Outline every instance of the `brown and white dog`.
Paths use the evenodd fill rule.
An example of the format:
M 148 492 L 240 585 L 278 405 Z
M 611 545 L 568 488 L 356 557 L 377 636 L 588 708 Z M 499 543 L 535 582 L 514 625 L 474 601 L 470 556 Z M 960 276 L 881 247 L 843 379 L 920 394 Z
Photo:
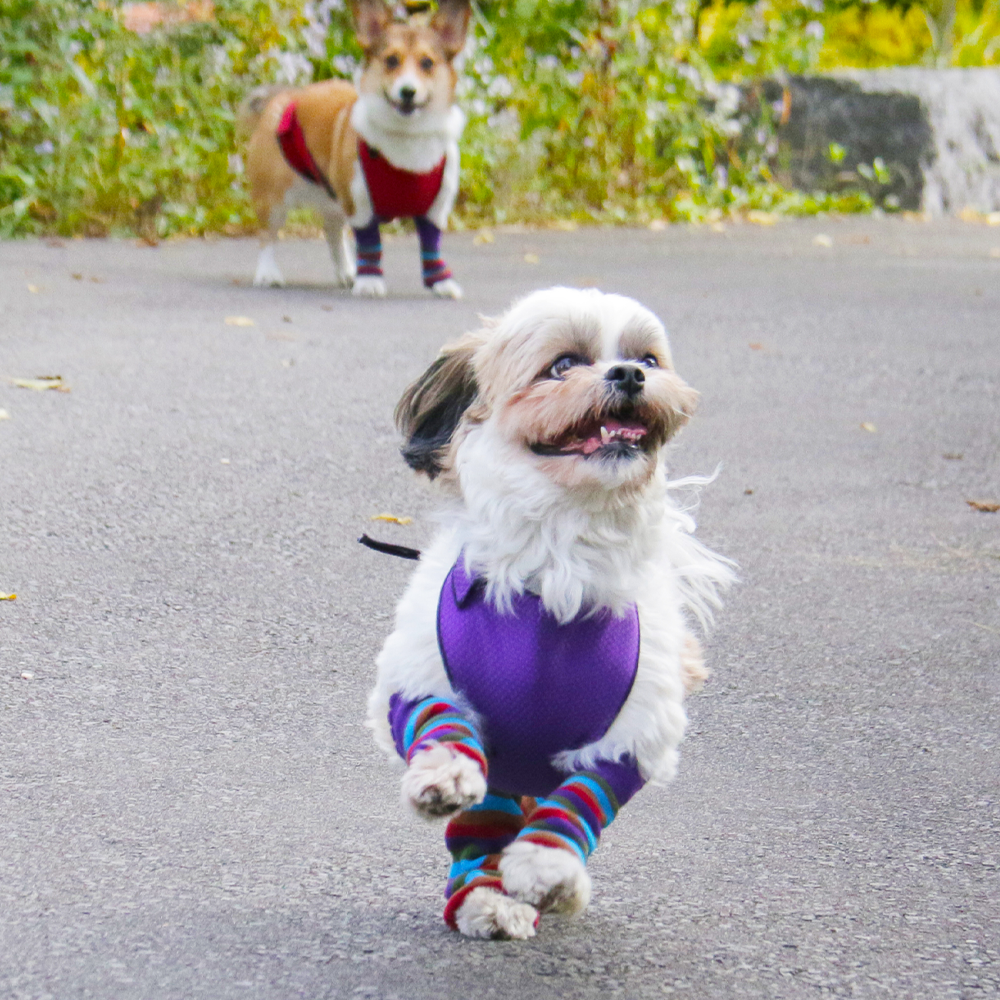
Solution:
M 285 284 L 274 255 L 274 242 L 289 210 L 309 206 L 321 214 L 339 285 L 352 288 L 356 296 L 383 297 L 386 290 L 381 268 L 380 223 L 397 217 L 414 217 L 420 239 L 424 284 L 440 297 L 460 299 L 462 292 L 440 255 L 439 241 L 458 192 L 459 162 L 458 139 L 464 125 L 464 115 L 454 102 L 457 76 L 453 61 L 464 46 L 470 15 L 469 0 L 440 0 L 434 15 L 414 14 L 404 21 L 395 20 L 385 0 L 354 0 L 357 38 L 366 56 L 357 89 L 345 81 L 331 80 L 297 88 L 260 88 L 243 104 L 243 125 L 250 131 L 246 164 L 252 200 L 265 230 L 254 282 L 259 287 Z M 357 266 L 344 227 L 353 227 L 357 249 Z

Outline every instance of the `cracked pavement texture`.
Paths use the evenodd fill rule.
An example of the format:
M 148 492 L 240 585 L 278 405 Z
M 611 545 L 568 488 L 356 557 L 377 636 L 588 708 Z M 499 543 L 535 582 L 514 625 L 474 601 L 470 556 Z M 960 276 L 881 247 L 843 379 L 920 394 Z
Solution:
M 456 304 L 423 293 L 414 238 L 386 241 L 387 301 L 358 301 L 328 286 L 333 274 L 322 241 L 286 241 L 277 250 L 291 288 L 249 288 L 257 251 L 253 241 L 171 242 L 152 249 L 121 240 L 0 243 L 0 376 L 63 375 L 72 392 L 31 392 L 0 380 L 0 572 L 0 644 L 0 995 L 11 1000 L 172 1000 L 248 998 L 650 998 L 976 998 L 1000 994 L 1000 515 L 976 511 L 966 501 L 1000 499 L 1000 228 L 860 217 L 757 226 L 501 233 L 480 246 L 469 232 L 445 236 L 444 251 L 468 297 Z M 440 826 L 419 823 L 398 804 L 398 770 L 380 756 L 363 725 L 367 688 L 409 566 L 356 545 L 360 532 L 416 546 L 431 533 L 434 496 L 399 460 L 391 410 L 402 389 L 446 342 L 527 291 L 559 282 L 633 294 L 665 319 L 679 372 L 703 394 L 699 411 L 671 453 L 676 475 L 723 469 L 701 496 L 699 537 L 739 562 L 741 577 L 706 644 L 714 677 L 695 699 L 677 781 L 642 793 L 617 818 L 591 862 L 595 901 L 580 921 L 546 920 L 528 943 L 467 942 L 440 922 L 447 862 Z M 381 512 L 415 517 L 408 528 L 368 520 Z

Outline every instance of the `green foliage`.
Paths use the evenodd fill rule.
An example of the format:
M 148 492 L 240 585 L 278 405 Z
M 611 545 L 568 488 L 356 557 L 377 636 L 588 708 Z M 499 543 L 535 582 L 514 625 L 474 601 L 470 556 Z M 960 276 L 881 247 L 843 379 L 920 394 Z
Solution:
M 843 62 L 876 61 L 873 37 L 895 38 L 897 61 L 920 61 L 932 42 L 922 11 L 880 3 L 823 7 L 819 0 L 641 2 L 633 0 L 482 0 L 475 10 L 474 41 L 462 78 L 461 100 L 469 113 L 457 224 L 571 219 L 602 222 L 716 218 L 752 210 L 800 212 L 865 208 L 872 203 L 860 178 L 857 192 L 834 196 L 787 192 L 772 179 L 773 131 L 767 121 L 753 120 L 727 81 L 751 79 L 780 70 L 807 71 L 828 64 L 834 51 Z M 256 84 L 351 76 L 360 57 L 344 0 L 215 0 L 213 18 L 161 25 L 143 36 L 127 29 L 116 0 L 0 0 L 0 236 L 41 232 L 84 233 L 134 232 L 151 239 L 178 233 L 241 232 L 255 224 L 244 187 L 235 118 L 239 102 Z M 961 0 L 957 8 L 955 62 L 997 61 L 1000 0 Z M 898 32 L 864 30 L 867 23 L 897 26 Z
M 126 30 L 116 9 L 105 3 L 74 0 L 3 0 L 5 16 L 0 21 L 0 235 L 49 231 L 98 235 L 126 228 L 151 238 L 175 232 L 198 233 L 246 225 L 250 214 L 233 159 L 234 110 L 247 89 L 278 71 L 277 54 L 298 22 L 291 0 L 227 0 L 217 3 L 213 20 L 174 25 L 140 36 Z

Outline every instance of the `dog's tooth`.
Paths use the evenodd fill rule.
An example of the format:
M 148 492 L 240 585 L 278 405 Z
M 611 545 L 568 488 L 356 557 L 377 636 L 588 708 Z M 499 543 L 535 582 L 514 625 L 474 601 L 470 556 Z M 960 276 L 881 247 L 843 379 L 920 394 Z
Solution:
M 606 444 L 610 442 L 611 436 L 605 426 L 601 426 L 600 431 L 601 438 L 602 444 Z

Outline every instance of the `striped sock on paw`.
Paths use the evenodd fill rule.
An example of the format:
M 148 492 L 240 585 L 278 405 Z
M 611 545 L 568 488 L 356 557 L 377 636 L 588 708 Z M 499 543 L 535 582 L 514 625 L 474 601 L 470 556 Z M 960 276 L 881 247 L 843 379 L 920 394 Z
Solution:
M 441 232 L 436 225 L 425 218 L 417 218 L 415 222 L 420 240 L 422 273 L 424 285 L 429 288 L 441 281 L 451 278 L 452 274 L 440 253 L 440 242 Z
M 382 252 L 379 223 L 376 219 L 366 227 L 354 230 L 356 242 L 357 260 L 357 276 L 382 276 L 381 259 Z

